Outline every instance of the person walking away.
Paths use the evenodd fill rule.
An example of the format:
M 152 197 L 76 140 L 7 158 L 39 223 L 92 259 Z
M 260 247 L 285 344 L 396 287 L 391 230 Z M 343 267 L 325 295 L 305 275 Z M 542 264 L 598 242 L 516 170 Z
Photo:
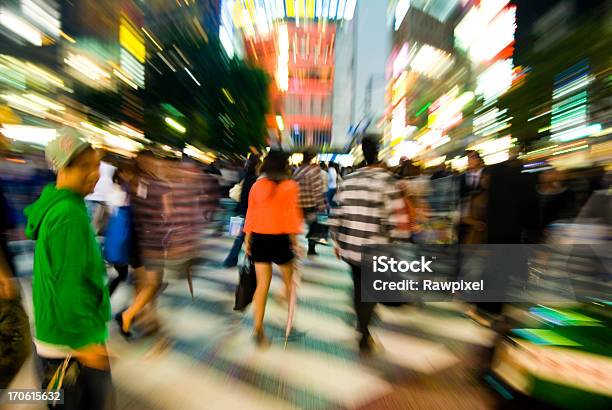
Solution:
M 244 218 L 246 215 L 248 207 L 248 200 L 251 189 L 257 180 L 258 176 L 258 167 L 260 163 L 259 156 L 251 154 L 247 160 L 245 166 L 245 172 L 242 181 L 242 186 L 240 194 L 240 200 L 236 209 L 236 214 Z M 223 264 L 227 268 L 234 267 L 237 265 L 239 256 L 245 237 L 244 231 L 242 231 L 235 239 L 231 249 Z
M 218 194 L 218 187 L 216 179 L 208 175 L 204 174 L 196 162 L 190 159 L 184 159 L 180 161 L 173 161 L 168 164 L 166 177 L 170 184 L 172 191 L 172 210 L 167 219 L 169 227 L 168 233 L 163 241 L 165 250 L 164 261 L 166 270 L 173 273 L 175 278 L 186 278 L 191 295 L 193 298 L 192 273 L 193 266 L 201 260 L 203 247 L 204 229 L 207 223 L 205 216 L 217 207 L 219 199 Z
M 354 284 L 353 302 L 357 318 L 358 330 L 360 334 L 359 349 L 362 354 L 369 354 L 373 348 L 373 341 L 368 327 L 375 307 L 375 303 L 361 301 L 361 269 L 362 253 L 365 246 L 387 244 L 408 239 L 410 233 L 399 227 L 408 224 L 408 215 L 406 211 L 403 196 L 394 177 L 378 159 L 380 136 L 373 134 L 368 134 L 362 140 L 362 150 L 367 166 L 345 176 L 335 197 L 339 207 L 333 209 L 329 222 L 331 234 L 335 244 L 335 254 L 349 264 Z
M 486 209 L 486 236 L 488 244 L 517 245 L 527 243 L 533 243 L 539 220 L 538 200 L 536 186 L 536 177 L 531 173 L 522 173 L 523 163 L 517 157 L 519 148 L 515 147 L 511 150 L 510 157 L 507 161 L 487 167 L 486 173 L 488 177 L 488 191 Z M 492 326 L 505 320 L 502 314 L 504 293 L 508 284 L 513 276 L 525 281 L 528 273 L 527 256 L 521 246 L 492 247 L 492 254 L 487 259 L 488 264 L 484 266 L 485 282 L 490 284 L 487 291 L 488 299 L 496 299 L 490 302 L 476 302 L 476 310 L 473 318 L 479 323 L 486 326 Z M 502 258 L 509 262 L 505 264 L 496 263 Z M 492 275 L 491 279 L 485 276 Z
M 108 205 L 111 210 L 111 215 L 115 209 L 122 207 L 127 207 L 130 220 L 129 227 L 130 231 L 128 241 L 128 264 L 113 264 L 113 267 L 116 271 L 118 275 L 109 283 L 109 294 L 112 295 L 120 283 L 126 281 L 129 271 L 129 267 L 131 266 L 137 278 L 142 278 L 146 275 L 138 247 L 138 238 L 134 227 L 133 212 L 131 208 L 130 193 L 130 185 L 135 177 L 135 172 L 131 166 L 126 164 L 118 166 L 113 177 L 114 187 L 108 198 Z
M 167 162 L 157 159 L 150 151 L 140 152 L 136 159 L 136 175 L 131 186 L 131 201 L 133 210 L 135 234 L 138 239 L 137 244 L 140 256 L 144 265 L 143 277 L 136 276 L 136 292 L 131 305 L 126 309 L 116 315 L 115 319 L 124 337 L 131 337 L 131 325 L 138 314 L 148 312 L 142 316 L 144 322 L 148 322 L 146 333 L 155 333 L 159 327 L 153 304 L 155 297 L 161 288 L 164 270 L 165 246 L 164 240 L 169 232 L 169 222 L 172 211 L 172 191 L 169 183 L 161 178 L 162 170 L 168 166 Z
M 470 213 L 469 206 L 471 202 L 472 193 L 480 191 L 480 179 L 484 169 L 484 162 L 477 151 L 469 150 L 466 153 L 468 160 L 468 164 L 467 171 L 459 176 L 459 187 L 460 211 L 461 217 L 457 232 L 459 243 L 465 243 L 469 231 L 471 227 L 463 222 Z
M 319 166 L 312 163 L 316 153 L 308 151 L 303 153 L 303 162 L 294 175 L 294 179 L 299 185 L 299 205 L 301 208 L 305 219 L 309 226 L 309 230 L 307 234 L 308 244 L 308 255 L 311 256 L 317 255 L 316 250 L 316 244 L 319 239 L 321 229 L 317 221 L 317 214 L 325 210 L 325 194 Z
M 294 268 L 293 259 L 300 254 L 297 242 L 297 235 L 302 232 L 303 219 L 301 210 L 299 206 L 299 187 L 297 183 L 289 178 L 288 155 L 281 151 L 272 150 L 268 154 L 261 167 L 261 178 L 253 185 L 249 197 L 249 201 L 244 228 L 247 254 L 251 257 L 255 265 L 257 280 L 257 286 L 253 299 L 254 338 L 258 346 L 266 346 L 270 343 L 265 336 L 263 322 L 267 297 L 272 275 L 272 263 L 278 265 L 281 271 L 286 290 L 286 296 L 289 301 Z
M 59 136 L 46 146 L 46 157 L 57 173 L 56 184 L 45 187 L 38 200 L 24 210 L 27 218 L 26 237 L 35 240 L 34 265 L 32 284 L 36 350 L 44 371 L 42 388 L 46 389 L 58 367 L 67 364 L 62 386 L 64 393 L 64 409 L 107 409 L 114 401 L 108 353 L 106 345 L 108 337 L 107 323 L 110 318 L 110 306 L 105 267 L 101 250 L 88 217 L 84 197 L 92 191 L 99 177 L 99 155 L 76 130 L 65 128 L 59 131 Z
M 464 244 L 483 244 L 487 242 L 486 231 L 487 227 L 486 218 L 488 195 L 489 176 L 485 170 L 480 178 L 478 190 L 474 190 L 470 193 L 468 213 L 462 217 L 462 222 L 467 228 L 464 239 Z
M 338 171 L 338 165 L 332 162 L 329 166 L 328 171 L 328 181 L 327 200 L 328 206 L 331 208 L 336 206 L 334 199 L 335 194 L 337 190 L 337 185 L 339 176 Z
M 29 319 L 22 305 L 19 286 L 14 274 L 16 273 L 11 252 L 8 247 L 8 230 L 14 228 L 14 222 L 10 214 L 9 206 L 0 183 L 0 389 L 6 389 L 17 374 L 30 353 L 30 334 Z M 5 139 L 0 132 L 0 151 L 5 143 Z

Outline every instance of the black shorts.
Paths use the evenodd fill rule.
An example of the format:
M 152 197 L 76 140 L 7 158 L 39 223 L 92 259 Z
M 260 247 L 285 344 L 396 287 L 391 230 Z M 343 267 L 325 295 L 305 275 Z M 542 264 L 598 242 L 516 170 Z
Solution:
M 255 263 L 274 263 L 278 265 L 283 265 L 293 260 L 294 256 L 292 249 L 291 241 L 289 235 L 285 234 L 277 235 L 261 234 L 253 233 L 251 237 L 251 255 Z

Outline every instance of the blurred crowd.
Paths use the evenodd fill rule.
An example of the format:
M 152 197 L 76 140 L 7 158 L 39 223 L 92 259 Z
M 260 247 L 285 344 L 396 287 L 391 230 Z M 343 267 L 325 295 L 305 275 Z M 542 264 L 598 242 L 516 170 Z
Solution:
M 221 159 L 206 165 L 187 158 L 165 158 L 147 150 L 130 160 L 112 154 L 100 155 L 75 131 L 66 130 L 46 147 L 46 161 L 40 154 L 10 152 L 5 146 L 0 155 L 2 212 L 0 246 L 2 330 L 11 333 L 10 344 L 3 336 L 0 388 L 5 388 L 30 352 L 29 321 L 21 305 L 10 243 L 28 238 L 35 241 L 33 282 L 34 344 L 41 363 L 43 388 L 64 388 L 67 408 L 102 408 L 113 395 L 107 341 L 111 294 L 120 286 L 134 286 L 133 300 L 113 318 L 117 329 L 129 341 L 153 334 L 163 349 L 169 342 L 156 313 L 156 298 L 164 290 L 168 275 L 185 280 L 193 296 L 192 269 L 202 262 L 206 233 L 222 234 L 230 222 L 238 224 L 233 245 L 223 264 L 227 267 L 237 266 L 244 247 L 246 272 L 256 277 L 246 304 L 253 303 L 253 341 L 262 348 L 271 344 L 265 333 L 264 316 L 274 264 L 282 273 L 289 310 L 295 301 L 295 261 L 301 257 L 317 258 L 317 247 L 330 245 L 351 270 L 354 286 L 353 299 L 361 354 L 370 355 L 378 349 L 369 329 L 376 304 L 361 300 L 362 254 L 368 245 L 400 242 L 454 244 L 510 244 L 547 242 L 551 223 L 574 220 L 579 214 L 591 224 L 609 228 L 612 207 L 609 175 L 602 169 L 527 172 L 516 152 L 505 162 L 486 167 L 477 150 L 467 152 L 468 168 L 459 174 L 441 165 L 432 169 L 422 169 L 404 157 L 396 167 L 388 167 L 380 160 L 378 135 L 364 135 L 362 146 L 364 161 L 353 168 L 316 161 L 316 152 L 304 151 L 302 164 L 290 166 L 288 153 L 276 150 L 250 154 L 243 164 Z M 468 314 L 484 326 L 502 319 L 502 302 L 478 303 Z

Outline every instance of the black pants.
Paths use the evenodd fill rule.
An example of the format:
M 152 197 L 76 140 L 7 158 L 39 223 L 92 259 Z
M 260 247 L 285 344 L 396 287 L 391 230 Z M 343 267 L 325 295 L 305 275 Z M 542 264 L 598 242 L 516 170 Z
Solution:
M 114 268 L 118 274 L 118 276 L 113 279 L 109 285 L 109 295 L 112 295 L 120 283 L 126 281 L 127 277 L 128 277 L 129 267 L 128 265 L 113 265 Z
M 105 371 L 91 368 L 78 364 L 79 370 L 75 383 L 71 385 L 64 378 L 64 383 L 62 387 L 64 395 L 64 404 L 58 404 L 53 408 L 50 404 L 48 408 L 64 410 L 80 410 L 82 409 L 95 410 L 115 409 L 115 393 L 112 384 L 111 375 L 110 371 Z M 43 376 L 42 389 L 46 390 L 47 386 L 56 370 L 63 363 L 64 359 L 50 359 L 39 357 L 42 365 Z
M 21 303 L 21 298 L 16 298 L 11 300 L 4 300 L 0 299 L 0 389 L 7 388 L 29 355 L 31 346 L 30 328 L 28 317 Z
M 357 318 L 357 328 L 363 339 L 364 338 L 370 335 L 368 327 L 371 320 L 376 303 L 372 302 L 361 302 L 361 265 L 350 264 L 354 287 L 354 296 L 353 294 L 354 307 Z

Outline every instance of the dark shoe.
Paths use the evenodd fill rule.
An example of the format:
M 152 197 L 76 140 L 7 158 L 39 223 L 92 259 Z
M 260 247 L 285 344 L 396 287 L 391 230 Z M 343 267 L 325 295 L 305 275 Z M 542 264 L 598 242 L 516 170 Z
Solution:
M 256 344 L 259 348 L 268 348 L 271 344 L 269 340 L 265 335 L 264 330 L 259 330 L 261 331 L 256 331 L 253 336 L 254 340 Z
M 372 354 L 377 352 L 382 351 L 382 347 L 373 339 L 371 335 L 362 336 L 359 343 L 359 352 L 360 356 L 365 357 L 371 356 Z
M 132 337 L 132 333 L 129 331 L 124 331 L 123 328 L 123 316 L 122 316 L 124 311 L 121 311 L 115 315 L 115 320 L 118 325 L 120 333 L 124 338 L 125 340 L 130 341 L 131 341 Z
M 307 253 L 307 256 L 318 256 L 319 254 L 313 249 L 309 249 Z

